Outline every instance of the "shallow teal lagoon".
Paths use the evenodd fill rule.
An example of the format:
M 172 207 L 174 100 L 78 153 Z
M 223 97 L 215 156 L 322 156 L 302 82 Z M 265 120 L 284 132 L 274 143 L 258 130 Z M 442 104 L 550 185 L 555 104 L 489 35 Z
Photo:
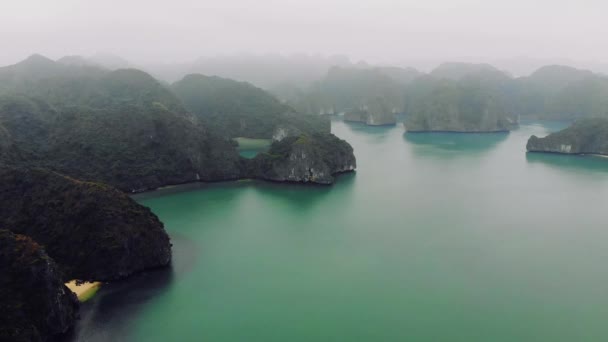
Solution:
M 85 307 L 74 340 L 90 341 L 413 341 L 608 341 L 608 158 L 526 154 L 524 145 L 531 134 L 542 136 L 561 126 L 529 123 L 509 134 L 404 134 L 403 127 L 368 127 L 335 121 L 332 125 L 333 132 L 353 145 L 358 163 L 357 173 L 341 176 L 333 187 L 311 187 L 247 181 L 169 189 L 137 197 L 162 219 L 174 240 L 174 268 L 147 274 L 125 282 L 106 286 Z

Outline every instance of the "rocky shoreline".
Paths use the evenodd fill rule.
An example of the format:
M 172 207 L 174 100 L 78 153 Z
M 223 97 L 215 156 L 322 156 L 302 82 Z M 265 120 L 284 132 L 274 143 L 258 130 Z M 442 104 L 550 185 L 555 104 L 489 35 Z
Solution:
M 608 119 L 600 118 L 593 118 L 591 119 L 582 119 L 577 121 L 569 127 L 558 132 L 552 133 L 545 137 L 541 138 L 535 136 L 531 136 L 526 145 L 527 152 L 555 153 L 559 154 L 582 155 L 608 155 Z

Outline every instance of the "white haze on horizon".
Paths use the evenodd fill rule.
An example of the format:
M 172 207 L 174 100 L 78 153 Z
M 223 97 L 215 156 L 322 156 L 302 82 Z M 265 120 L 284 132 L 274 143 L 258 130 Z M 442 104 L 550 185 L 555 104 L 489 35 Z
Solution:
M 375 64 L 410 65 L 426 71 L 444 61 L 489 62 L 518 75 L 536 64 L 560 63 L 608 72 L 608 45 L 606 41 L 608 27 L 605 23 L 608 2 L 597 0 L 513 0 L 509 1 L 483 0 L 363 0 L 225 0 L 219 1 L 173 0 L 169 2 L 134 0 L 83 1 L 79 0 L 1 0 L 0 27 L 1 54 L 0 66 L 15 63 L 34 53 L 39 53 L 54 59 L 67 55 L 89 56 L 101 52 L 123 57 L 137 65 L 183 62 L 189 62 L 200 56 L 234 55 L 244 53 L 261 55 L 276 54 L 346 55 L 354 62 L 362 60 Z

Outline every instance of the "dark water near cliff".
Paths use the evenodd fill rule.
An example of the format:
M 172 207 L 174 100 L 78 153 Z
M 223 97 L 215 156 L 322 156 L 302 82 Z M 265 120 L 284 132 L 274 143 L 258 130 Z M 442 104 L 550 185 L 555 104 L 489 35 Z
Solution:
M 333 187 L 312 187 L 246 182 L 196 186 L 201 190 L 180 191 L 175 189 L 138 198 L 160 216 L 174 239 L 174 268 L 105 287 L 85 308 L 76 339 L 91 341 L 590 341 L 608 340 L 608 205 L 608 159 L 537 154 L 525 155 L 525 142 L 531 134 L 543 135 L 560 127 L 529 124 L 509 134 L 403 134 L 403 127 L 377 128 L 333 122 L 334 132 L 354 145 L 359 167 L 357 173 L 343 176 Z

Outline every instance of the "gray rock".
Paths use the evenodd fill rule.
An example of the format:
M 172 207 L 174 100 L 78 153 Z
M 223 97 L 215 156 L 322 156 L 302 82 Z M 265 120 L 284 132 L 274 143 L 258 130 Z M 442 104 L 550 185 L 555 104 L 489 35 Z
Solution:
M 543 138 L 532 136 L 529 139 L 526 146 L 527 150 L 531 152 L 541 152 L 571 154 L 593 154 L 608 155 L 608 119 L 602 118 L 595 118 L 591 119 L 582 119 L 576 122 L 571 126 L 561 131 L 553 133 Z
M 303 134 L 297 137 L 291 136 L 286 137 L 279 141 L 274 142 L 268 152 L 259 155 L 250 162 L 249 173 L 252 178 L 283 182 L 292 182 L 326 184 L 333 184 L 335 174 L 356 170 L 356 161 L 352 147 L 346 142 L 329 133 L 319 133 L 310 135 Z
M 351 111 L 345 114 L 344 120 L 348 122 L 361 122 L 371 126 L 396 125 L 396 117 L 395 113 L 399 110 L 395 108 L 390 108 L 387 103 L 383 98 L 375 98 L 359 108 L 358 110 Z

